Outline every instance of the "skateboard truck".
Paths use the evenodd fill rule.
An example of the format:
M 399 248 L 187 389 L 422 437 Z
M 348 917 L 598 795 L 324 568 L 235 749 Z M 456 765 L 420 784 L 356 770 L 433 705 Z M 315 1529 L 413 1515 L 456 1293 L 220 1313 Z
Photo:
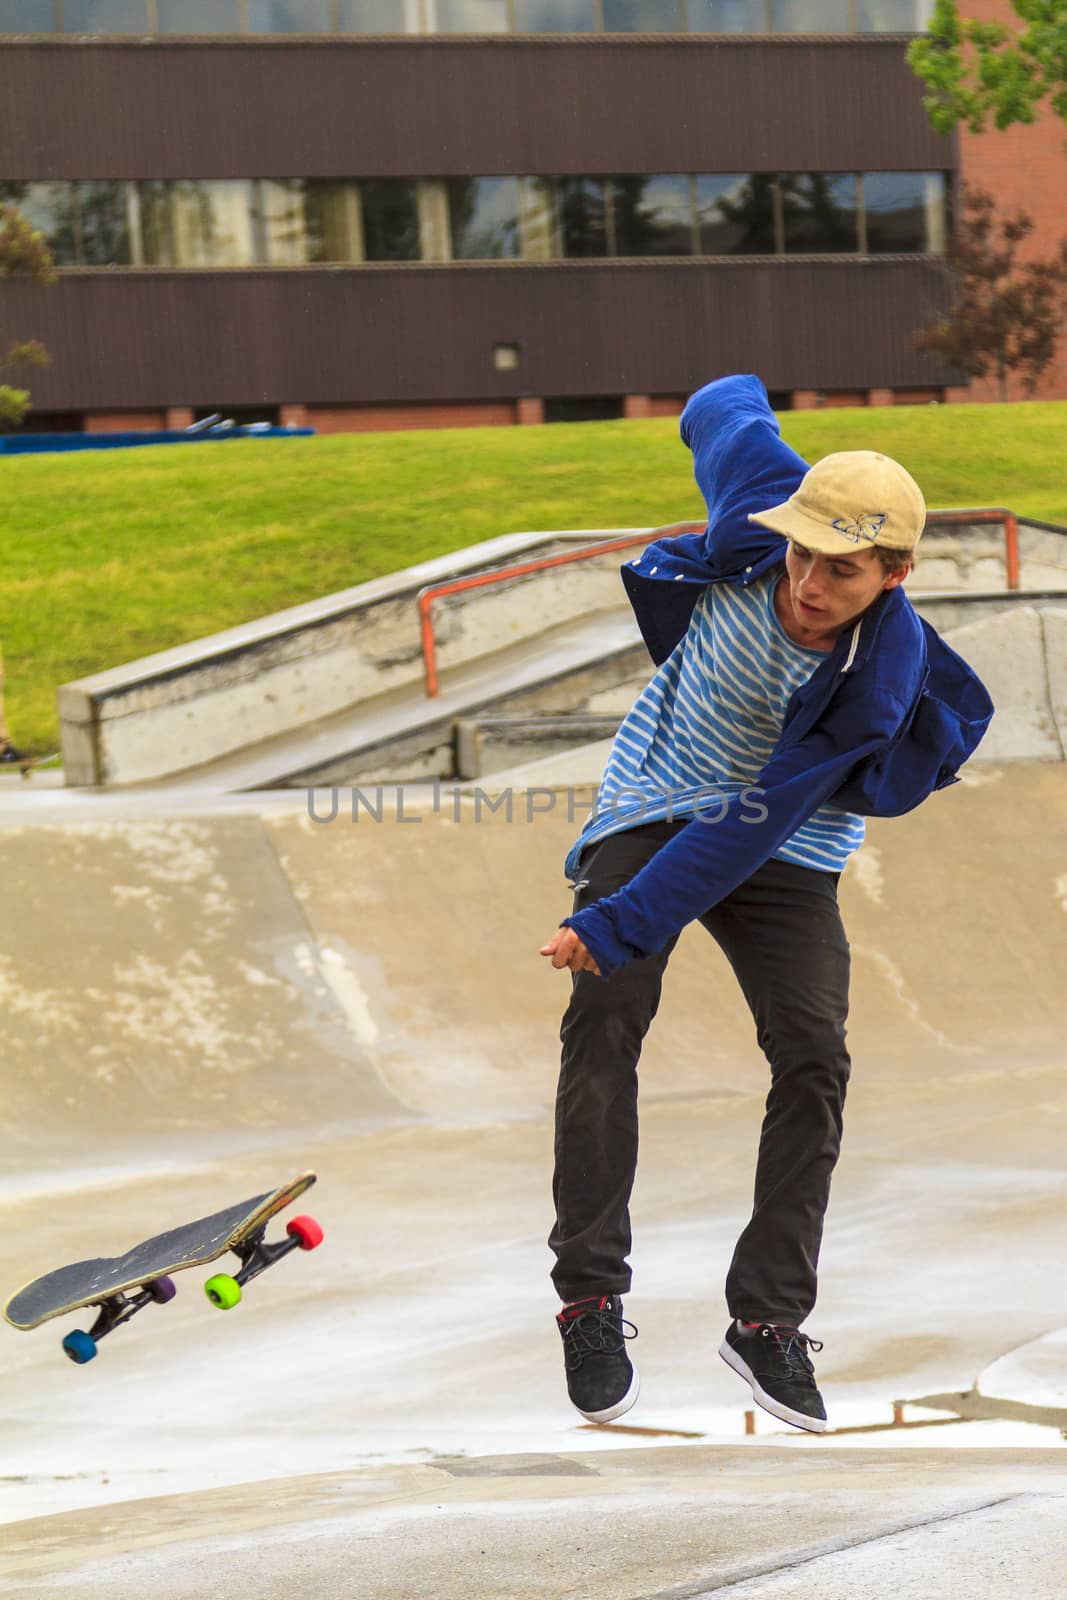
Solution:
M 218 1274 L 209 1279 L 204 1287 L 208 1299 L 219 1309 L 229 1310 L 241 1301 L 243 1285 L 260 1274 L 295 1249 L 311 1250 L 323 1241 L 323 1232 L 319 1224 L 310 1216 L 298 1216 L 287 1222 L 287 1238 L 270 1244 L 265 1239 L 265 1227 L 250 1237 L 231 1246 L 244 1264 L 235 1275 Z
M 209 1300 L 219 1309 L 230 1309 L 241 1301 L 243 1284 L 260 1274 L 295 1249 L 313 1250 L 323 1239 L 323 1230 L 313 1217 L 299 1215 L 288 1222 L 286 1239 L 268 1243 L 265 1239 L 265 1225 L 250 1237 L 230 1246 L 244 1263 L 236 1275 L 217 1274 L 206 1282 L 205 1291 Z M 170 1276 L 161 1276 L 131 1293 L 118 1293 L 100 1302 L 98 1317 L 89 1331 L 74 1330 L 63 1339 L 62 1346 L 70 1360 L 84 1365 L 96 1355 L 99 1341 L 150 1303 L 164 1304 L 176 1295 L 176 1286 Z

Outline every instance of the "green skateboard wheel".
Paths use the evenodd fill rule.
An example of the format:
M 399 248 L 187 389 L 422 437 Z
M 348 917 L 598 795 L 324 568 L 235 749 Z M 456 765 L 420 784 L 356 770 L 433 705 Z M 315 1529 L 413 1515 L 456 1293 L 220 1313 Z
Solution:
M 242 1289 L 235 1279 L 225 1274 L 218 1274 L 207 1281 L 205 1285 L 205 1293 L 214 1306 L 220 1309 L 231 1309 L 239 1303 L 242 1297 Z

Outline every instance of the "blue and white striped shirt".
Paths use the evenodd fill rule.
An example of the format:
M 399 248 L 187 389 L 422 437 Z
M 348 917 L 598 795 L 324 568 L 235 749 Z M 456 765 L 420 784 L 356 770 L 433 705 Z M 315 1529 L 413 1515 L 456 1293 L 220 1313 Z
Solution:
M 619 728 L 599 790 L 595 810 L 567 858 L 566 872 L 575 879 L 585 847 L 610 834 L 656 820 L 692 817 L 699 811 L 711 824 L 727 803 L 751 807 L 751 821 L 760 821 L 757 780 L 778 742 L 790 697 L 825 658 L 825 653 L 798 645 L 788 637 L 774 610 L 774 592 L 785 568 L 778 566 L 749 586 L 729 583 L 709 584 L 696 606 L 686 635 L 654 675 Z M 839 872 L 865 838 L 863 818 L 824 804 L 775 853 L 775 858 L 818 870 Z

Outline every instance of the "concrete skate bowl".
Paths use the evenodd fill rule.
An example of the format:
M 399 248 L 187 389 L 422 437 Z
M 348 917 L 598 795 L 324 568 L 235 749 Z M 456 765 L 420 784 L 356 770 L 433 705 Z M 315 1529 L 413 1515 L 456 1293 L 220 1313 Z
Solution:
M 0 830 L 3 894 L 0 981 L 4 1020 L 2 1123 L 8 1170 L 68 1165 L 77 1152 L 188 1149 L 426 1120 L 462 1124 L 548 1117 L 554 1089 L 557 1026 L 568 982 L 536 954 L 570 904 L 560 862 L 580 820 L 567 820 L 567 794 L 512 797 L 511 819 L 469 797 L 416 807 L 385 792 L 379 821 L 340 790 L 334 819 L 314 822 L 304 810 L 272 815 L 10 827 Z M 852 1110 L 917 1120 L 935 1100 L 963 1124 L 977 1097 L 1014 1115 L 1032 1101 L 1058 1117 L 1064 1113 L 1062 956 L 1067 916 L 1067 768 L 1061 763 L 985 763 L 909 817 L 870 823 L 867 845 L 845 872 L 841 895 L 854 955 Z M 761 1102 L 767 1085 L 748 1016 L 727 967 L 698 927 L 683 935 L 641 1069 L 644 1104 Z

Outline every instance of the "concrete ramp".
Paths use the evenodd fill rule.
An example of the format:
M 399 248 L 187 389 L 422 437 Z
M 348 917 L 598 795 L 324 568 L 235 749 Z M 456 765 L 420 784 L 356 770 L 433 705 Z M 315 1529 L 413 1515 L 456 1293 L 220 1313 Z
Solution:
M 134 1139 L 179 1143 L 186 1136 L 219 1147 L 242 1131 L 265 1131 L 390 1115 L 398 1109 L 378 1077 L 356 955 L 346 959 L 314 937 L 267 831 L 258 819 L 159 819 L 130 822 L 74 822 L 65 826 L 0 828 L 0 987 L 4 1040 L 0 1117 L 6 1166 L 66 1162 L 74 1151 L 127 1150 Z
M 384 789 L 373 811 L 285 802 L 213 817 L 109 812 L 111 797 L 65 796 L 64 823 L 0 825 L 2 983 L 7 1046 L 0 1064 L 7 1170 L 0 1191 L 0 1289 L 254 1193 L 306 1166 L 321 1174 L 310 1205 L 327 1229 L 324 1249 L 288 1259 L 221 1317 L 185 1272 L 173 1306 L 150 1306 L 84 1369 L 62 1359 L 63 1321 L 24 1335 L 0 1326 L 2 1437 L 0 1595 L 108 1596 L 130 1586 L 180 1600 L 232 1580 L 249 1600 L 358 1594 L 369 1599 L 676 1600 L 726 1592 L 848 1600 L 984 1592 L 998 1600 L 1059 1596 L 1064 1561 L 1064 1412 L 988 1398 L 1032 1394 L 1062 1351 L 1067 1285 L 1059 1268 L 1067 1193 L 1062 957 L 1067 929 L 1067 766 L 989 762 L 905 819 L 876 823 L 841 885 L 855 968 L 850 1036 L 855 1068 L 812 1320 L 832 1432 L 802 1437 L 760 1413 L 748 1435 L 749 1390 L 714 1355 L 726 1318 L 721 1282 L 747 1212 L 767 1073 L 731 974 L 700 928 L 683 935 L 642 1065 L 642 1152 L 635 1203 L 634 1291 L 625 1308 L 640 1329 L 641 1402 L 619 1427 L 587 1428 L 566 1403 L 547 1271 L 556 1033 L 569 982 L 535 954 L 569 903 L 560 865 L 589 793 L 543 788 L 496 799 Z

